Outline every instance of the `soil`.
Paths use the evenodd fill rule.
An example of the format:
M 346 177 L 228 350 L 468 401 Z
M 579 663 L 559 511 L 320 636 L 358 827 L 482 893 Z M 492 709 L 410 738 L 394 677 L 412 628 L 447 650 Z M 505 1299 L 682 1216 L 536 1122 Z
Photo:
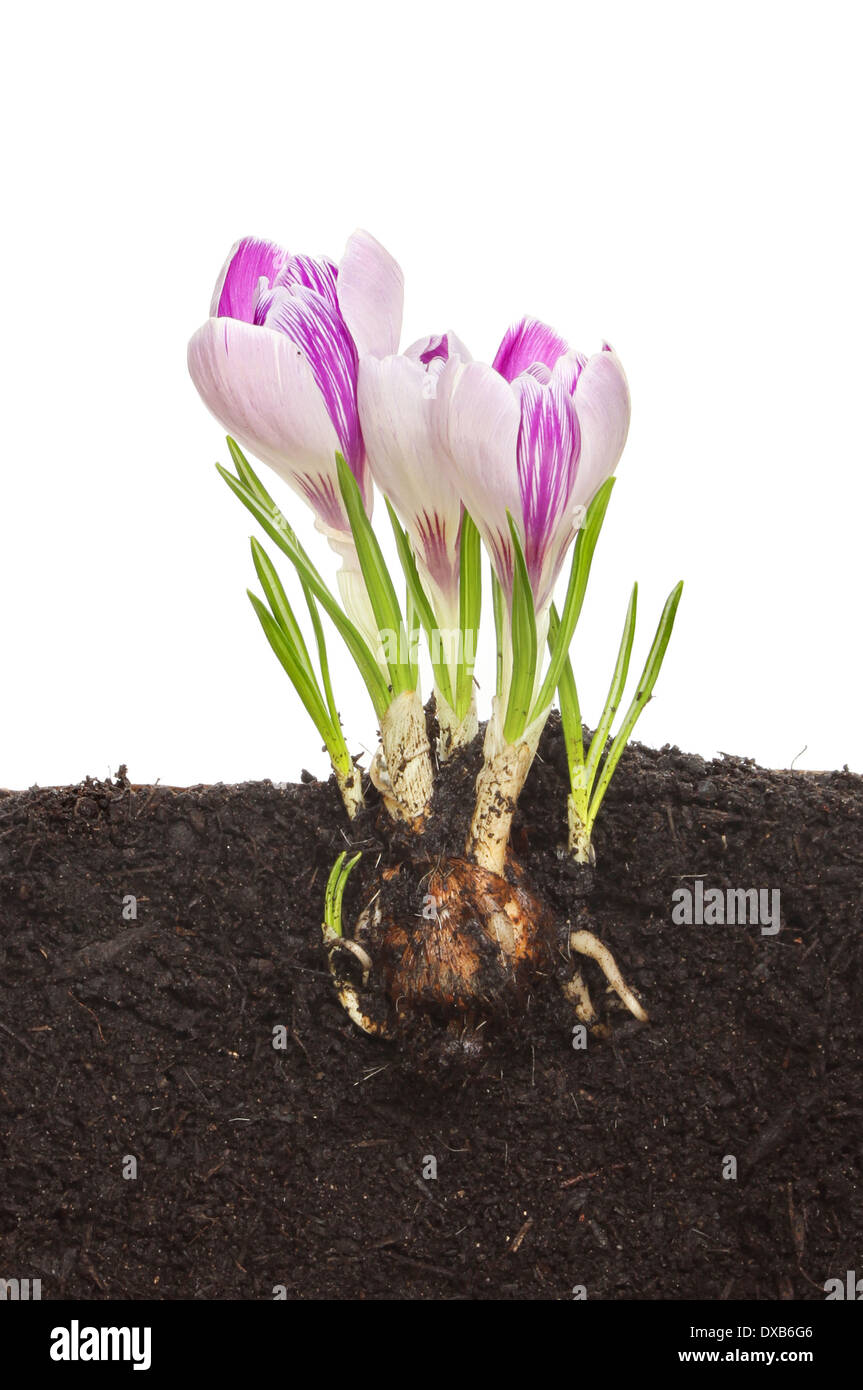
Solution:
M 596 827 L 597 868 L 587 883 L 564 856 L 566 775 L 558 721 L 551 721 L 521 801 L 512 842 L 530 889 L 548 905 L 560 940 L 589 917 L 651 1015 L 645 1026 L 617 1007 L 592 961 L 584 969 L 607 1030 L 583 1048 L 553 970 L 536 980 L 521 1008 L 490 1024 L 479 1055 L 423 1038 L 386 1042 L 363 1036 L 338 1004 L 321 947 L 322 894 L 331 863 L 345 847 L 364 851 L 346 889 L 345 917 L 352 920 L 405 847 L 375 804 L 349 829 L 333 783 L 184 788 L 130 785 L 122 768 L 116 781 L 0 794 L 0 1135 L 0 1274 L 42 1279 L 42 1298 L 271 1299 L 278 1285 L 292 1298 L 569 1299 L 580 1285 L 590 1299 L 824 1299 L 824 1281 L 860 1267 L 863 1208 L 859 1164 L 863 1116 L 863 934 L 863 778 L 847 773 L 769 772 L 742 758 L 704 759 L 633 745 L 621 761 Z M 756 925 L 675 925 L 672 893 L 699 880 L 708 888 L 780 889 L 782 930 L 771 936 Z M 478 759 L 476 747 L 448 766 L 428 832 L 430 854 L 450 852 L 462 841 Z

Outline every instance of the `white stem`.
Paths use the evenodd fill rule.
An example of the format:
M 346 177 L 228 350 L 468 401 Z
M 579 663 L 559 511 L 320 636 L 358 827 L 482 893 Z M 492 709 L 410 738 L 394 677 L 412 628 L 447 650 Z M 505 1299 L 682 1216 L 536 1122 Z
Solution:
M 381 641 L 376 621 L 363 577 L 359 569 L 349 564 L 347 560 L 337 574 L 337 582 L 345 613 L 361 634 L 378 663 L 386 673 L 387 669 Z M 331 544 L 336 548 L 335 543 L 331 540 Z

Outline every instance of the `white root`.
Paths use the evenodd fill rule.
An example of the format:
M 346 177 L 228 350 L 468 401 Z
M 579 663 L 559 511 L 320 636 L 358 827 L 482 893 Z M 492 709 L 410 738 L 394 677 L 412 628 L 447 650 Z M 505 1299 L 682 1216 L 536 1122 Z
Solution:
M 626 984 L 610 950 L 591 932 L 584 930 L 571 932 L 569 940 L 571 949 L 594 960 L 601 968 L 609 984 L 613 988 L 629 1011 L 641 1022 L 648 1022 L 648 1015 L 640 1003 Z
M 587 985 L 580 970 L 576 967 L 571 978 L 562 987 L 562 991 L 566 999 L 573 1004 L 579 1021 L 589 1026 L 595 1023 L 597 1019 L 597 1014 L 592 1002 Z
M 339 981 L 335 965 L 335 956 L 339 950 L 347 950 L 359 960 L 362 967 L 362 989 L 367 987 L 372 962 L 368 952 L 356 942 L 338 935 L 331 927 L 324 925 L 322 929 L 329 967 L 340 1003 L 354 1024 L 370 1036 L 389 1037 L 389 1032 L 385 1025 L 373 1019 L 363 1010 L 358 989 L 349 983 Z

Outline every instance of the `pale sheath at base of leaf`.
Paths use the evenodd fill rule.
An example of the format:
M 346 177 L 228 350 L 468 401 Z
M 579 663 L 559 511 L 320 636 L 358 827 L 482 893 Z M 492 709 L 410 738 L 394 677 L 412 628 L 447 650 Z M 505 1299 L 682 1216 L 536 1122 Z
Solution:
M 586 759 L 584 755 L 578 697 L 569 659 L 564 663 L 559 690 L 560 706 L 570 772 L 571 793 L 568 799 L 569 849 L 577 863 L 594 863 L 595 855 L 591 841 L 593 826 L 614 772 L 641 713 L 651 698 L 669 642 L 683 586 L 681 580 L 668 596 L 637 689 L 600 770 L 601 760 L 627 677 L 635 625 L 637 585 L 633 587 L 615 668 L 605 705 Z M 554 613 L 551 632 L 555 630 L 558 618 Z
M 403 691 L 394 699 L 381 719 L 381 748 L 374 758 L 370 775 L 384 801 L 387 810 L 393 819 L 402 820 L 419 829 L 432 797 L 433 773 L 424 709 L 418 691 Z
M 509 742 L 504 735 L 505 716 L 501 700 L 495 696 L 492 716 L 487 725 L 483 753 L 483 767 L 477 779 L 477 797 L 467 847 L 468 852 L 479 866 L 499 875 L 503 874 L 507 848 L 516 804 L 533 761 L 541 734 L 549 714 L 549 709 L 524 729 L 515 742 Z
M 460 719 L 439 690 L 435 686 L 435 710 L 439 728 L 438 755 L 443 763 L 459 749 L 470 744 L 478 733 L 478 720 L 475 696 L 471 701 L 470 706 L 464 718 Z

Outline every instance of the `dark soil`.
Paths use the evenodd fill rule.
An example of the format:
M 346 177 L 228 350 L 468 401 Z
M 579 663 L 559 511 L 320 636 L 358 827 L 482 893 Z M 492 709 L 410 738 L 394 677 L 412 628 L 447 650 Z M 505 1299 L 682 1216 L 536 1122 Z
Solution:
M 591 1299 L 824 1299 L 824 1281 L 863 1268 L 863 1204 L 859 1168 L 863 1113 L 863 935 L 863 779 L 848 773 L 771 773 L 739 758 L 703 759 L 633 746 L 621 762 L 596 828 L 597 869 L 590 896 L 558 852 L 565 836 L 565 781 L 559 726 L 552 722 L 522 799 L 513 844 L 531 889 L 547 902 L 560 933 L 586 911 L 651 1013 L 643 1026 L 612 1003 L 592 962 L 585 969 L 609 1033 L 573 1048 L 573 1016 L 550 973 L 529 995 L 524 1014 L 490 1027 L 480 1058 L 368 1039 L 351 1024 L 336 1000 L 320 944 L 323 888 L 335 855 L 352 844 L 365 851 L 346 892 L 348 918 L 368 900 L 381 868 L 401 853 L 383 814 L 373 806 L 350 835 L 332 784 L 176 789 L 90 781 L 77 787 L 0 794 L 0 1134 L 0 1276 L 42 1279 L 42 1298 L 270 1299 L 281 1284 L 290 1298 L 569 1298 L 579 1284 Z M 674 926 L 671 893 L 699 878 L 711 887 L 781 889 L 781 932 L 765 936 L 758 926 Z M 429 835 L 433 852 L 458 849 L 476 767 L 475 753 L 450 769 Z M 726 1156 L 737 1158 L 737 1179 L 722 1177 Z

